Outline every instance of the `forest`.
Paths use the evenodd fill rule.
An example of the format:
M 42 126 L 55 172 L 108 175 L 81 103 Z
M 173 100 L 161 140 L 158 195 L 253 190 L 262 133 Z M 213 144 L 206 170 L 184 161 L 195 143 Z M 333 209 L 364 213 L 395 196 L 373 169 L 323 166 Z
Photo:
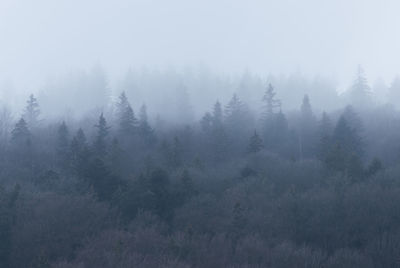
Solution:
M 400 112 L 395 102 L 400 93 L 400 79 L 396 78 L 390 87 L 388 101 L 378 103 L 360 67 L 354 82 L 346 92 L 340 96 L 329 82 L 308 83 L 300 79 L 257 78 L 248 73 L 236 82 L 222 77 L 199 76 L 191 81 L 189 73 L 175 79 L 170 91 L 152 90 L 166 85 L 160 74 L 148 75 L 146 79 L 130 74 L 112 94 L 107 93 L 106 79 L 101 75 L 71 77 L 48 85 L 55 93 L 29 95 L 22 111 L 11 111 L 3 105 L 0 115 L 0 267 L 53 268 L 200 267 L 265 267 L 278 268 L 301 267 L 351 268 L 356 267 L 400 267 Z M 230 88 L 232 94 L 216 97 L 218 87 Z M 149 108 L 143 103 L 147 91 L 155 98 Z M 194 94 L 203 89 L 203 98 Z M 68 114 L 64 107 L 69 106 L 74 108 Z M 189 102 L 195 98 L 196 107 Z M 140 80 L 142 92 L 136 82 Z

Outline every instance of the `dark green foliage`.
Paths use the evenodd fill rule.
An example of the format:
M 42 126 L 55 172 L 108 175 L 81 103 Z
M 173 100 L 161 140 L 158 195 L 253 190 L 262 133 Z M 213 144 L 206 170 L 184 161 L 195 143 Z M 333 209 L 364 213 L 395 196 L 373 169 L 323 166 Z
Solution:
M 15 222 L 16 212 L 16 203 L 18 199 L 20 192 L 20 186 L 17 184 L 11 192 L 8 192 L 1 188 L 0 189 L 0 266 L 5 268 L 10 267 L 10 260 L 12 249 L 12 227 Z
M 26 145 L 26 144 L 29 140 L 31 138 L 31 134 L 28 128 L 26 121 L 22 118 L 16 123 L 16 124 L 14 128 L 11 133 L 12 134 L 11 139 L 12 143 L 16 145 Z
M 257 133 L 257 131 L 254 131 L 254 134 L 251 136 L 248 147 L 248 152 L 251 153 L 256 153 L 260 151 L 263 147 L 263 143 L 261 139 Z
M 117 104 L 117 113 L 119 128 L 119 132 L 121 136 L 125 139 L 128 139 L 133 137 L 131 136 L 137 133 L 138 121 L 135 116 L 134 112 L 124 92 L 123 91 L 119 97 L 119 101 Z
M 103 158 L 107 155 L 108 149 L 108 136 L 110 127 L 107 126 L 107 123 L 102 113 L 99 118 L 99 122 L 98 123 L 95 127 L 97 128 L 97 135 L 93 145 L 95 153 L 96 153 L 98 157 Z
M 102 160 L 98 158 L 94 158 L 94 159 L 90 161 L 88 165 L 85 169 L 85 173 L 84 174 L 87 181 L 89 187 L 92 187 L 98 199 L 102 201 L 106 200 L 110 201 L 113 197 L 118 188 L 123 186 L 123 184 L 119 178 L 111 174 L 111 173 L 105 164 Z
M 144 142 L 147 146 L 153 146 L 156 141 L 156 137 L 154 131 L 148 122 L 147 109 L 145 105 L 142 105 L 139 116 L 138 130 L 139 134 Z
M 87 166 L 91 154 L 88 146 L 87 141 L 85 134 L 82 129 L 79 129 L 73 139 L 72 139 L 70 147 L 71 167 L 72 170 L 75 175 L 82 176 L 86 166 Z
M 69 161 L 70 157 L 69 152 L 70 154 L 70 148 L 69 131 L 64 121 L 63 121 L 61 125 L 59 126 L 57 134 L 56 148 L 57 160 L 58 164 L 61 168 L 66 169 L 69 167 Z

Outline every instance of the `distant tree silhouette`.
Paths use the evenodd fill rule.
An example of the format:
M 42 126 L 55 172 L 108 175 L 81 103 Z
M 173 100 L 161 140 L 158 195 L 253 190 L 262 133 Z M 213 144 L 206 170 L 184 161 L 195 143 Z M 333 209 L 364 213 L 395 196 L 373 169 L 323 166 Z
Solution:
M 27 103 L 25 110 L 23 114 L 23 117 L 27 124 L 32 128 L 34 128 L 38 126 L 40 113 L 40 108 L 39 104 L 37 100 L 33 94 L 32 93 L 29 97 L 29 98 L 26 103 Z
M 263 144 L 262 140 L 259 136 L 257 132 L 258 131 L 254 131 L 254 134 L 251 136 L 248 147 L 248 152 L 251 153 L 256 153 L 262 150 L 263 146 Z

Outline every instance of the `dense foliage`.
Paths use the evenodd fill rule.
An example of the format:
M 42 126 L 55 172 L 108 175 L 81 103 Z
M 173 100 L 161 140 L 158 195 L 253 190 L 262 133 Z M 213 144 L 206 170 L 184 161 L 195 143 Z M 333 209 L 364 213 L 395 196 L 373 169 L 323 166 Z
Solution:
M 41 117 L 39 101 L 31 94 L 21 118 L 16 119 L 7 139 L 2 140 L 0 150 L 0 267 L 54 267 L 58 268 L 87 267 L 330 267 L 398 267 L 400 258 L 400 184 L 399 145 L 400 113 L 388 106 L 373 107 L 365 100 L 368 95 L 363 79 L 359 79 L 353 92 L 360 103 L 320 115 L 313 112 L 311 98 L 305 95 L 296 112 L 285 113 L 272 85 L 266 87 L 264 96 L 259 97 L 264 111 L 256 115 L 236 94 L 224 105 L 218 100 L 199 121 L 182 120 L 182 124 L 163 124 L 160 119 L 155 123 L 148 119 L 146 106 L 142 106 L 136 114 L 126 94 L 122 93 L 116 101 L 112 112 L 98 114 L 96 119 L 45 121 Z

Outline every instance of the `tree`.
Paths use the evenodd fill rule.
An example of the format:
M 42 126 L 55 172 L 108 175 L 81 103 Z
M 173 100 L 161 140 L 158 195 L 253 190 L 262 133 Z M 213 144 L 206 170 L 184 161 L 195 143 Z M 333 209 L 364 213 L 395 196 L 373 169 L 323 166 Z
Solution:
M 362 142 L 360 137 L 356 129 L 351 127 L 345 117 L 342 115 L 339 120 L 334 130 L 332 138 L 332 147 L 325 161 L 325 162 L 330 169 L 341 172 L 349 176 L 354 177 L 359 177 L 363 174 L 363 170 L 361 160 L 363 150 L 362 146 Z
M 268 84 L 267 90 L 266 90 L 262 100 L 263 100 L 264 104 L 264 114 L 263 114 L 265 118 L 271 118 L 275 112 L 275 109 L 281 107 L 281 101 L 277 99 L 275 99 L 276 92 L 274 90 L 273 86 L 270 84 Z
M 353 105 L 358 108 L 364 108 L 368 107 L 372 105 L 371 92 L 370 86 L 369 86 L 363 69 L 359 64 L 357 71 L 356 78 L 354 81 L 349 93 L 350 93 L 350 100 Z
M 397 106 L 397 108 L 400 104 L 400 76 L 397 75 L 393 80 L 389 88 L 388 97 L 389 102 Z
M 332 128 L 332 124 L 330 119 L 326 112 L 323 112 L 322 117 L 319 124 L 319 137 L 318 152 L 318 156 L 320 160 L 324 161 L 328 155 L 332 145 L 332 133 L 333 129 Z
M 28 143 L 30 143 L 30 139 L 31 135 L 26 122 L 22 117 L 16 124 L 14 128 L 11 133 L 12 134 L 11 139 L 12 143 L 15 145 L 25 145 Z
M 138 125 L 138 121 L 135 116 L 134 112 L 126 96 L 125 92 L 122 92 L 120 96 L 119 97 L 119 101 L 117 104 L 117 113 L 119 125 L 119 131 L 121 135 L 124 139 L 131 137 L 135 134 L 136 134 Z
M 248 148 L 248 152 L 251 153 L 256 153 L 260 151 L 263 147 L 263 143 L 261 139 L 257 133 L 257 131 L 255 130 L 253 135 L 251 136 Z
M 94 150 L 97 156 L 98 157 L 102 159 L 106 156 L 107 152 L 107 140 L 109 132 L 110 127 L 107 126 L 107 123 L 103 115 L 103 113 L 101 113 L 98 124 L 94 126 L 97 128 L 97 134 L 96 139 L 94 143 Z
M 90 152 L 88 146 L 86 137 L 84 131 L 80 128 L 72 139 L 70 147 L 70 152 L 71 162 L 72 168 L 76 175 L 81 176 L 82 176 L 86 167 L 87 167 L 90 156 Z
M 150 145 L 153 144 L 156 139 L 154 132 L 154 131 L 148 122 L 147 110 L 146 105 L 142 105 L 139 116 L 139 124 L 138 128 L 139 130 L 139 134 L 146 145 Z
M 314 115 L 312 109 L 308 95 L 306 94 L 303 99 L 301 107 L 299 133 L 299 137 L 300 159 L 304 156 L 309 157 L 313 156 L 315 151 L 315 146 L 314 142 L 315 140 L 315 136 L 316 120 Z
M 68 128 L 64 120 L 60 126 L 59 126 L 57 134 L 56 150 L 58 163 L 61 167 L 66 168 L 68 167 L 69 153 L 69 133 Z
M 225 124 L 228 136 L 232 142 L 230 147 L 235 151 L 240 151 L 247 144 L 248 138 L 251 132 L 252 123 L 252 119 L 247 108 L 237 96 L 235 93 L 225 108 Z
M 24 119 L 31 128 L 37 127 L 38 123 L 39 123 L 40 109 L 39 105 L 36 98 L 35 98 L 33 94 L 32 93 L 29 97 L 23 116 Z

